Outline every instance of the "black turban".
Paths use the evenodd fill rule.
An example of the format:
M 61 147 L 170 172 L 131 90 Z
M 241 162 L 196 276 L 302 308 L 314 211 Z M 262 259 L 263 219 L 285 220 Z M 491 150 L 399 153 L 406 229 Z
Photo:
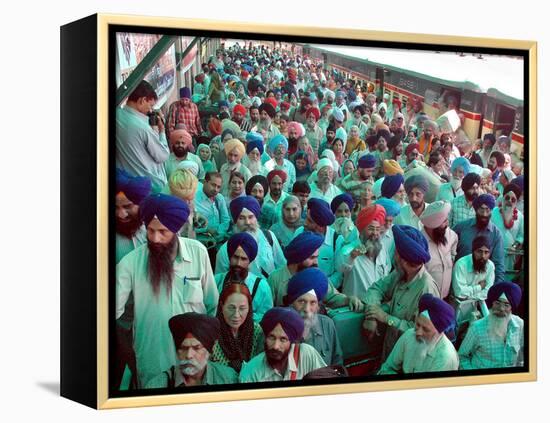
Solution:
M 214 345 L 220 334 L 220 324 L 218 319 L 206 315 L 192 312 L 182 314 L 172 317 L 169 321 L 169 327 L 173 337 L 176 348 L 177 350 L 181 345 L 181 344 L 188 334 L 190 334 L 195 338 L 211 353 Z

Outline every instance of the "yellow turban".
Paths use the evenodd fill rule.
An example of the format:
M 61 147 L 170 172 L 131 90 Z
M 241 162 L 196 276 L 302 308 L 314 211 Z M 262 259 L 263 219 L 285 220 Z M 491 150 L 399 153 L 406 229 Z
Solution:
M 226 156 L 227 154 L 235 149 L 237 149 L 241 159 L 246 153 L 245 147 L 244 145 L 240 140 L 236 139 L 231 139 L 226 142 L 225 143 L 224 148 Z
M 177 197 L 187 201 L 191 201 L 194 199 L 198 184 L 198 180 L 196 176 L 194 176 L 190 170 L 186 169 L 176 169 L 171 176 L 169 182 L 169 187 L 172 194 Z
M 404 172 L 403 170 L 397 161 L 393 160 L 384 160 L 383 163 L 383 170 L 385 175 L 390 176 L 398 174 L 404 175 Z

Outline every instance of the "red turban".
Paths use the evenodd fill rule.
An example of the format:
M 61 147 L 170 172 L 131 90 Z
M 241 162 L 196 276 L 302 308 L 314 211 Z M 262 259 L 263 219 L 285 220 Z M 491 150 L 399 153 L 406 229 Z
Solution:
M 239 104 L 236 104 L 233 109 L 233 113 L 239 113 L 243 115 L 244 116 L 246 116 L 247 112 L 245 107 L 243 105 Z
M 269 97 L 265 99 L 264 102 L 265 103 L 271 104 L 275 110 L 277 107 L 278 103 L 276 99 L 272 97 Z
M 414 149 L 420 150 L 420 147 L 418 143 L 412 143 L 408 145 L 405 152 L 407 157 Z
M 287 175 L 285 171 L 283 170 L 276 169 L 269 172 L 267 176 L 268 183 L 271 183 L 272 179 L 276 176 L 279 176 L 282 180 L 283 184 L 285 183 L 287 179 Z
M 280 109 L 283 110 L 289 110 L 291 106 L 290 103 L 286 102 L 282 102 L 280 106 Z
M 242 70 L 241 73 L 241 77 L 246 78 L 250 75 L 248 71 L 244 70 Z
M 385 208 L 377 204 L 376 204 L 369 207 L 362 209 L 357 216 L 356 225 L 360 233 L 373 221 L 379 221 L 380 225 L 384 225 L 386 216 Z
M 320 119 L 320 112 L 318 108 L 314 107 L 310 107 L 306 112 L 306 117 L 307 119 L 310 115 L 314 115 L 317 121 L 318 120 Z
M 221 135 L 222 131 L 222 125 L 221 121 L 215 118 L 213 118 L 209 121 L 208 128 L 209 132 L 214 136 L 216 136 Z
M 192 136 L 184 129 L 174 129 L 170 134 L 169 140 L 171 145 L 182 139 L 184 140 L 185 146 L 193 145 L 192 144 Z

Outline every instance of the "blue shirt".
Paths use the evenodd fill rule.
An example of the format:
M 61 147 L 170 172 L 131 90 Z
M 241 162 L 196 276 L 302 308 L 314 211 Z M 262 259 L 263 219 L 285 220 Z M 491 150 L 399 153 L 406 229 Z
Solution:
M 505 281 L 504 254 L 503 238 L 499 229 L 490 221 L 488 225 L 485 229 L 479 229 L 476 224 L 476 218 L 472 218 L 461 222 L 454 226 L 453 229 L 457 234 L 459 239 L 458 242 L 456 260 L 472 253 L 472 241 L 479 235 L 483 235 L 488 238 L 491 248 L 491 260 L 495 266 L 495 283 Z

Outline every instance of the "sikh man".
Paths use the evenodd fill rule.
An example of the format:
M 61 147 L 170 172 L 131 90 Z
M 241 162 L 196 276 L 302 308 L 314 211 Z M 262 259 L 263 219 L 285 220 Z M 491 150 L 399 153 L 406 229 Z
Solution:
M 385 247 L 387 253 L 390 258 L 392 258 L 392 263 L 395 255 L 395 245 L 393 235 L 392 228 L 395 217 L 399 215 L 401 208 L 401 206 L 394 200 L 386 198 L 380 198 L 374 203 L 382 206 L 385 210 L 386 216 L 384 225 L 382 229 L 381 236 L 380 238 Z
M 371 189 L 375 181 L 373 176 L 376 166 L 376 157 L 372 154 L 369 153 L 360 157 L 357 163 L 357 170 L 353 171 L 342 179 L 339 185 L 340 189 L 352 195 L 356 203 L 360 201 L 361 197 L 361 193 L 365 190 L 367 184 Z
M 489 315 L 472 323 L 459 349 L 460 370 L 512 367 L 523 367 L 524 331 L 524 321 L 514 313 L 520 305 L 522 294 L 520 287 L 516 284 L 511 282 L 501 282 L 493 285 L 488 291 L 486 303 L 490 310 Z
M 464 194 L 461 185 L 465 175 L 467 175 L 470 171 L 470 163 L 468 159 L 464 157 L 458 157 L 452 161 L 451 168 L 451 178 L 450 182 L 442 184 L 437 195 L 436 200 L 441 200 L 450 202 L 454 199 Z
M 424 197 L 429 188 L 429 184 L 427 178 L 419 174 L 408 177 L 404 184 L 404 187 L 407 194 L 409 204 L 403 206 L 399 214 L 395 219 L 395 224 L 412 226 L 418 230 L 422 230 L 422 224 L 420 218 L 421 214 L 429 204 L 424 201 Z
M 269 141 L 274 137 L 280 134 L 279 130 L 272 122 L 272 121 L 276 114 L 276 111 L 272 104 L 265 102 L 260 105 L 258 109 L 259 113 L 259 121 L 256 126 L 252 128 L 252 131 L 260 133 L 264 138 L 264 139 Z
M 385 210 L 381 205 L 374 205 L 360 211 L 358 215 L 356 223 L 360 235 L 360 242 L 355 245 L 344 247 L 342 253 L 345 259 L 342 265 L 342 270 L 344 275 L 344 279 L 342 287 L 342 293 L 348 296 L 355 296 L 359 298 L 364 298 L 369 287 L 376 281 L 388 275 L 392 268 L 391 258 L 380 238 L 385 222 L 386 215 Z
M 253 382 L 299 380 L 306 374 L 316 369 L 327 366 L 325 362 L 315 348 L 306 343 L 300 343 L 304 330 L 304 321 L 298 312 L 292 308 L 275 307 L 268 311 L 264 316 L 260 324 L 264 333 L 265 338 L 264 351 L 253 358 L 248 362 L 243 364 L 239 378 L 240 383 Z
M 169 195 L 155 194 L 146 198 L 140 205 L 140 216 L 146 226 L 148 243 L 137 248 L 123 258 L 116 267 L 116 319 L 120 318 L 124 312 L 129 296 L 133 295 L 135 316 L 133 321 L 134 341 L 134 349 L 136 357 L 138 388 L 144 387 L 149 380 L 175 364 L 172 341 L 168 328 L 168 320 L 175 315 L 192 311 L 211 315 L 215 315 L 218 299 L 218 291 L 216 287 L 206 248 L 198 241 L 185 238 L 178 238 L 177 234 L 189 217 L 189 207 L 183 200 Z
M 335 174 L 333 165 L 330 159 L 326 158 L 323 158 L 318 161 L 316 168 L 317 172 L 317 181 L 311 184 L 311 189 L 310 198 L 317 198 L 323 200 L 329 204 L 334 198 L 343 192 L 333 183 Z
M 367 291 L 364 301 L 367 305 L 366 316 L 363 326 L 370 338 L 375 334 L 379 324 L 387 325 L 383 343 L 382 360 L 386 359 L 400 336 L 408 329 L 414 326 L 414 320 L 418 310 L 418 301 L 423 294 L 430 293 L 440 298 L 438 287 L 434 280 L 426 270 L 425 265 L 430 259 L 428 244 L 421 232 L 409 226 L 401 225 L 393 225 L 392 229 L 395 241 L 396 251 L 395 259 L 396 267 L 389 275 L 375 282 Z
M 423 227 L 421 231 L 428 242 L 429 251 L 431 258 L 425 265 L 427 271 L 432 276 L 438 287 L 441 294 L 441 299 L 446 299 L 450 292 L 453 268 L 456 255 L 458 240 L 458 236 L 453 230 L 449 228 L 448 217 L 451 207 L 448 202 L 441 201 L 437 201 L 428 205 L 420 217 Z
M 149 381 L 146 385 L 146 389 L 159 388 L 181 388 L 189 386 L 193 386 L 238 383 L 238 375 L 232 368 L 209 360 L 214 345 L 220 334 L 220 324 L 217 318 L 193 312 L 189 312 L 174 316 L 169 320 L 168 325 L 172 336 L 177 358 L 176 364 Z
M 282 250 L 278 241 L 274 234 L 268 230 L 261 230 L 258 222 L 258 218 L 261 210 L 258 202 L 253 196 L 242 196 L 234 199 L 229 206 L 234 225 L 233 226 L 233 233 L 247 232 L 254 237 L 258 245 L 259 254 L 254 261 L 251 262 L 249 271 L 253 274 L 267 278 L 270 273 L 277 268 L 285 264 L 285 259 Z M 216 273 L 221 273 L 229 271 L 230 265 L 230 261 L 226 242 L 219 249 L 216 260 Z
M 422 162 L 422 157 L 419 152 L 420 151 L 420 147 L 418 143 L 416 142 L 412 142 L 406 147 L 405 152 L 405 162 L 400 162 L 401 167 L 404 169 L 412 163 L 420 159 Z
M 389 176 L 384 177 L 381 187 L 381 193 L 382 197 L 394 200 L 402 207 L 406 205 L 407 194 L 404 185 L 404 180 L 403 175 L 397 173 L 397 174 Z
M 465 175 L 461 183 L 463 194 L 452 199 L 451 204 L 451 211 L 449 217 L 449 226 L 453 227 L 458 223 L 475 217 L 476 213 L 473 204 L 474 200 L 478 197 L 480 192 L 481 178 L 478 174 L 472 172 Z
M 279 134 L 268 141 L 268 149 L 273 157 L 264 164 L 268 172 L 274 170 L 283 170 L 287 176 L 287 179 L 283 186 L 284 191 L 289 192 L 296 181 L 296 172 L 294 164 L 285 158 L 289 146 L 288 141 L 284 136 Z
M 303 342 L 313 346 L 321 356 L 327 365 L 343 365 L 343 360 L 342 351 L 334 323 L 330 317 L 319 313 L 320 302 L 322 302 L 326 295 L 328 290 L 329 282 L 325 274 L 317 268 L 312 267 L 303 270 L 293 275 L 288 283 L 288 288 L 285 303 L 292 308 L 299 312 L 304 320 Z
M 200 117 L 197 105 L 190 100 L 192 95 L 190 87 L 182 87 L 180 90 L 180 100 L 174 103 L 170 106 L 167 126 L 169 134 L 176 128 L 178 124 L 183 124 L 188 133 L 193 137 L 197 137 L 201 135 L 203 131 L 202 129 Z
M 477 216 L 459 223 L 452 228 L 458 234 L 457 259 L 461 258 L 472 253 L 473 240 L 480 235 L 486 236 L 489 241 L 490 245 L 491 254 L 490 258 L 494 264 L 495 268 L 495 283 L 505 281 L 504 256 L 504 246 L 502 234 L 498 228 L 491 221 L 492 212 L 495 207 L 495 200 L 493 196 L 489 194 L 481 194 L 473 203 L 473 207 Z
M 192 148 L 192 137 L 186 129 L 181 129 L 179 126 L 170 133 L 169 141 L 172 152 L 164 164 L 166 170 L 167 178 L 170 179 L 171 175 L 178 169 L 181 162 L 186 161 L 191 161 L 197 164 L 199 171 L 197 176 L 199 180 L 204 179 L 205 171 L 201 159 L 196 155 L 190 152 L 190 148 Z
M 263 138 L 261 134 L 253 132 L 249 132 L 246 136 L 246 156 L 243 157 L 242 162 L 249 169 L 252 176 L 259 175 L 266 176 L 268 172 L 263 163 L 271 158 L 265 153 Z
M 445 331 L 453 327 L 455 322 L 455 316 L 454 309 L 444 301 L 430 294 L 425 294 L 420 297 L 418 308 L 418 314 L 415 320 L 415 327 L 409 329 L 399 338 L 392 351 L 377 374 L 401 374 L 449 371 L 458 370 L 459 364 L 459 358 L 454 346 L 445 334 Z
M 250 263 L 254 261 L 258 252 L 258 246 L 256 241 L 253 236 L 246 232 L 233 234 L 227 242 L 227 249 L 230 259 L 230 266 L 229 271 L 215 275 L 216 284 L 219 292 L 223 291 L 225 285 L 232 283 L 244 283 L 251 293 L 252 299 L 253 318 L 254 322 L 259 323 L 266 311 L 273 307 L 273 299 L 271 289 L 268 283 L 264 278 L 249 271 Z
M 268 229 L 282 218 L 282 205 L 283 203 L 289 195 L 283 188 L 287 180 L 287 174 L 282 170 L 274 169 L 267 174 L 267 178 L 269 186 L 269 193 L 264 198 L 261 211 L 263 228 Z

